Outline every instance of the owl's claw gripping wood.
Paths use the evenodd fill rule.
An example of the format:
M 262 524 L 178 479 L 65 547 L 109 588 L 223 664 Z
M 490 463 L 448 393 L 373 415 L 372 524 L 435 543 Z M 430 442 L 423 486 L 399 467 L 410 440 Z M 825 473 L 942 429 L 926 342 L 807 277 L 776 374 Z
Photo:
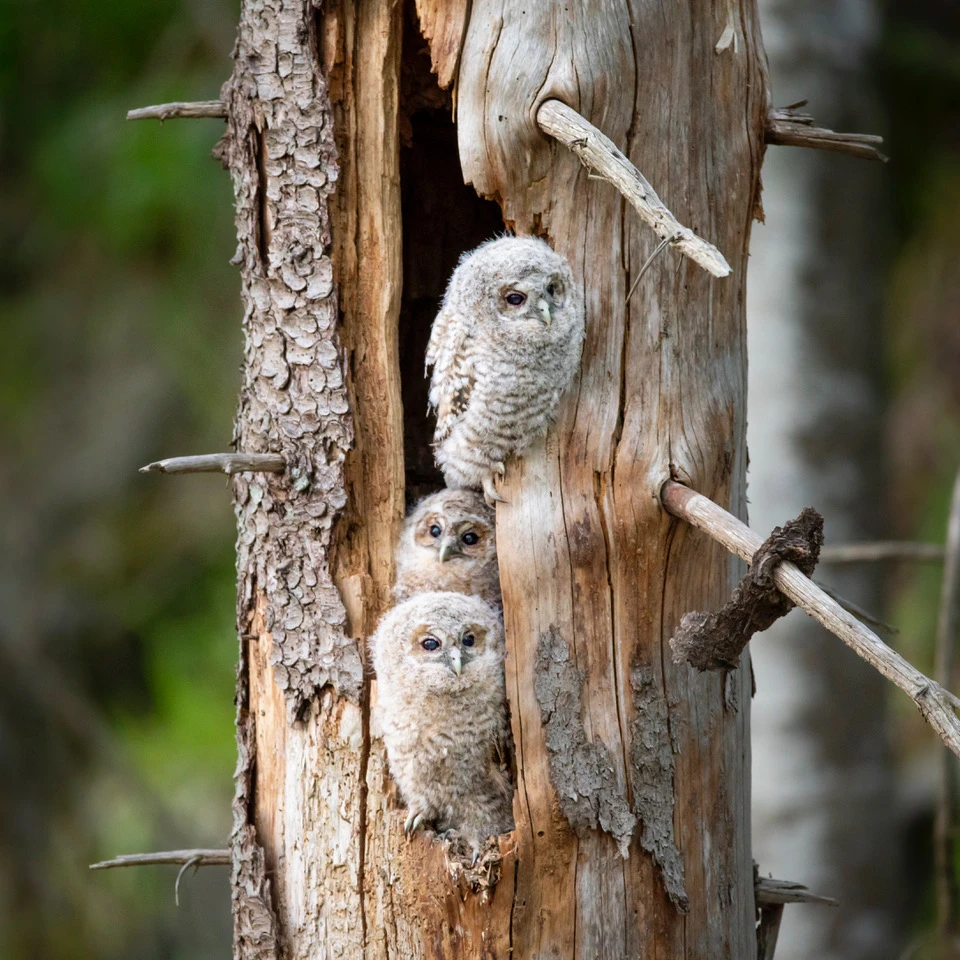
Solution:
M 423 815 L 414 811 L 410 811 L 404 825 L 404 835 L 409 838 L 412 837 L 423 822 Z
M 493 506 L 497 503 L 508 503 L 508 501 L 499 495 L 496 488 L 493 474 L 487 474 L 482 481 L 482 486 L 485 500 L 488 505 Z

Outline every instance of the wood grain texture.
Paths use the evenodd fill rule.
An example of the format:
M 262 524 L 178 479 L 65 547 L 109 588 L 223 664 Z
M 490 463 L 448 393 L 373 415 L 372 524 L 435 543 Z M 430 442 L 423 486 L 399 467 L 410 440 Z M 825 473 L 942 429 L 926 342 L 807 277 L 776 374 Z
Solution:
M 672 665 L 665 644 L 683 612 L 721 605 L 736 569 L 717 548 L 669 519 L 657 504 L 658 487 L 669 475 L 692 480 L 740 515 L 744 513 L 745 346 L 744 285 L 749 227 L 757 205 L 767 103 L 766 79 L 754 5 L 747 0 L 720 5 L 694 0 L 665 9 L 626 0 L 569 5 L 482 0 L 471 5 L 456 84 L 459 145 L 464 177 L 483 195 L 497 200 L 517 232 L 545 234 L 584 280 L 588 330 L 581 372 L 545 442 L 509 466 L 497 523 L 508 644 L 507 675 L 517 753 L 517 873 L 511 939 L 515 957 L 753 956 L 756 950 L 749 843 L 749 688 L 743 668 L 724 680 Z M 540 638 L 560 634 L 583 681 L 580 699 L 584 734 L 611 758 L 612 780 L 639 818 L 628 861 L 619 858 L 616 839 L 601 829 L 575 834 L 558 804 L 535 686 Z M 718 282 L 670 251 L 655 262 L 625 308 L 625 293 L 657 242 L 609 184 L 588 179 L 577 158 L 542 135 L 534 121 L 540 104 L 551 97 L 563 101 L 602 131 L 647 178 L 677 218 L 724 251 L 734 274 Z M 717 40 L 730 27 L 735 41 L 716 53 Z

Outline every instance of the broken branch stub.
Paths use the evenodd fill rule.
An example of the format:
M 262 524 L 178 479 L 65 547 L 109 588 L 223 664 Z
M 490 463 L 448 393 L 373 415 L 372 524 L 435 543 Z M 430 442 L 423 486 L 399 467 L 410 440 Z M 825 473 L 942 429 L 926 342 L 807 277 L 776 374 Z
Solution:
M 700 671 L 735 668 L 743 649 L 755 633 L 764 631 L 796 605 L 777 588 L 772 575 L 778 564 L 785 560 L 792 561 L 807 577 L 811 576 L 816 566 L 823 539 L 823 517 L 809 506 L 795 519 L 775 529 L 754 555 L 748 572 L 735 589 L 732 597 L 718 613 L 694 612 L 685 614 L 670 644 L 675 663 L 686 662 Z
M 950 750 L 960 757 L 960 721 L 956 712 L 960 699 L 942 686 L 924 675 L 849 613 L 789 561 L 783 561 L 773 571 L 774 582 L 783 593 L 911 698 L 927 721 Z M 661 487 L 660 500 L 667 512 L 688 522 L 749 563 L 762 544 L 760 536 L 719 505 L 682 484 L 669 480 Z
M 182 102 L 174 102 L 133 109 L 127 112 L 126 120 L 156 119 L 160 121 L 177 118 L 216 118 L 225 119 L 227 115 L 226 105 L 221 99 L 212 101 Z
M 887 162 L 889 158 L 878 150 L 878 145 L 883 143 L 883 137 L 876 135 L 838 132 L 814 126 L 812 116 L 797 113 L 795 108 L 804 105 L 804 101 L 791 107 L 772 109 L 768 114 L 765 127 L 765 143 L 773 145 L 796 146 L 843 153 L 861 158 Z
M 614 185 L 658 235 L 715 277 L 727 277 L 732 269 L 716 247 L 699 237 L 689 228 L 682 225 L 665 205 L 651 185 L 611 140 L 576 111 L 559 100 L 548 99 L 539 106 L 536 117 L 539 128 L 576 154 L 583 164 Z
M 141 468 L 138 472 L 145 473 L 155 472 L 167 474 L 210 472 L 221 472 L 228 475 L 247 472 L 262 472 L 279 473 L 284 471 L 287 462 L 283 455 L 274 453 L 220 453 L 212 454 L 169 458 L 151 463 Z

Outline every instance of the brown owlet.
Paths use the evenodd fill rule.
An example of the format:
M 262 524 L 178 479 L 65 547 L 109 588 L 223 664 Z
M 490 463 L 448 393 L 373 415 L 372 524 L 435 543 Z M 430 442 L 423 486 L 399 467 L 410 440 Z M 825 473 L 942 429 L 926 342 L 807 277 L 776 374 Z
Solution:
M 438 832 L 462 836 L 476 852 L 487 837 L 512 830 L 512 787 L 500 767 L 507 720 L 504 672 L 504 641 L 498 613 L 481 599 L 451 592 L 423 593 L 401 603 L 385 614 L 370 642 L 378 683 L 377 713 L 387 751 L 388 763 L 409 811 L 404 830 L 411 834 L 421 824 L 431 824 Z
M 394 599 L 401 602 L 421 592 L 446 591 L 478 596 L 496 608 L 502 607 L 496 547 L 494 513 L 477 491 L 447 489 L 426 497 L 419 502 L 405 522 L 396 552 L 397 580 L 394 590 Z
M 440 312 L 434 322 L 425 362 L 433 367 L 429 404 L 438 412 L 434 443 L 436 460 L 449 487 L 482 488 L 488 503 L 500 500 L 493 477 L 503 475 L 505 462 L 511 453 L 521 453 L 546 431 L 561 396 L 578 370 L 584 334 L 583 296 L 566 260 L 538 238 L 504 237 L 487 242 L 464 256 L 451 277 Z

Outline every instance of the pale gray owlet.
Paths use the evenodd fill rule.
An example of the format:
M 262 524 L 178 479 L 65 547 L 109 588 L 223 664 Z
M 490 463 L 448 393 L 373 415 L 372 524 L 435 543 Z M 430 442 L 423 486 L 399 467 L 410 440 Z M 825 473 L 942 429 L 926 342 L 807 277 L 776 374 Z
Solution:
M 403 601 L 419 593 L 431 591 L 446 591 L 478 596 L 498 609 L 502 605 L 496 547 L 494 510 L 485 503 L 481 493 L 471 490 L 447 489 L 426 497 L 418 503 L 406 521 L 396 551 L 397 578 L 393 593 L 395 601 Z
M 511 453 L 520 453 L 546 431 L 561 396 L 578 370 L 584 333 L 584 308 L 581 290 L 566 260 L 538 238 L 505 237 L 489 241 L 462 257 L 450 281 L 432 330 L 426 357 L 427 367 L 433 366 L 429 404 L 436 410 L 435 457 L 449 487 L 482 488 L 488 503 L 499 500 L 493 476 L 503 474 L 505 462 Z
M 503 632 L 497 612 L 478 598 L 443 591 L 418 595 L 395 606 L 381 620 L 370 642 L 378 684 L 377 713 L 391 770 L 408 810 L 405 832 L 414 832 L 421 823 L 430 823 L 439 832 L 457 833 L 477 852 L 487 837 L 512 830 L 512 787 L 499 767 L 506 730 Z

